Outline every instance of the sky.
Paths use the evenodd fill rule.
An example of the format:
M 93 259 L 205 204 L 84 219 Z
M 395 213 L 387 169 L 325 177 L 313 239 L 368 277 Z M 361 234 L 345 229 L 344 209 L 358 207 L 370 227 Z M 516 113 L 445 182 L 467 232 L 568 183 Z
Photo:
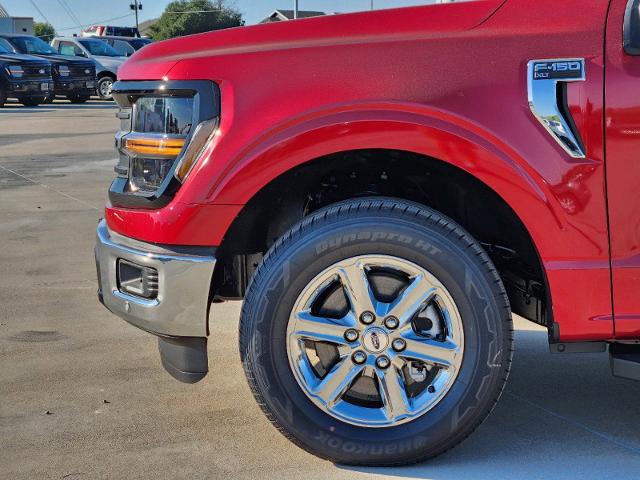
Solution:
M 130 8 L 131 0 L 0 0 L 0 4 L 13 16 L 32 16 L 37 21 L 44 20 L 33 4 L 34 3 L 60 34 L 70 35 L 79 31 L 74 21 L 61 4 L 67 4 L 82 25 L 107 23 L 113 25 L 129 26 L 135 24 L 134 16 Z M 267 16 L 276 8 L 293 9 L 293 0 L 231 0 L 243 14 L 247 24 L 255 24 Z M 371 0 L 299 0 L 299 10 L 316 10 L 330 12 L 346 12 L 370 9 Z M 140 13 L 140 21 L 158 17 L 170 0 L 139 0 L 143 7 Z M 374 8 L 386 8 L 433 3 L 433 0 L 374 0 Z

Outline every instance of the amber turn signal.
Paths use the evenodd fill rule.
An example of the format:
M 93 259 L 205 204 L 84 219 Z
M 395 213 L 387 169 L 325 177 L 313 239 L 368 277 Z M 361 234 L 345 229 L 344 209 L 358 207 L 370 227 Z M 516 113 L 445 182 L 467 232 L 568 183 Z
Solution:
M 141 155 L 152 155 L 171 156 L 176 157 L 181 151 L 185 143 L 185 138 L 156 137 L 131 135 L 125 138 L 125 148 L 133 153 Z

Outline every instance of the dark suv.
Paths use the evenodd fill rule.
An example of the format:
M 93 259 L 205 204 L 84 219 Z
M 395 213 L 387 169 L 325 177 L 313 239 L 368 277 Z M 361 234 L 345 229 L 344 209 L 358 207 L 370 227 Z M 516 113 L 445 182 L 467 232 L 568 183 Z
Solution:
M 14 52 L 33 55 L 47 59 L 52 65 L 52 75 L 55 87 L 46 100 L 51 101 L 57 96 L 63 96 L 73 103 L 84 103 L 96 92 L 96 70 L 95 63 L 91 60 L 62 55 L 45 42 L 36 37 L 28 35 L 20 35 L 0 34 L 0 39 L 4 39 L 12 45 Z
M 51 63 L 39 58 L 15 53 L 6 40 L 0 38 L 0 107 L 4 106 L 8 97 L 15 98 L 25 106 L 35 106 L 44 102 L 54 86 L 51 74 Z

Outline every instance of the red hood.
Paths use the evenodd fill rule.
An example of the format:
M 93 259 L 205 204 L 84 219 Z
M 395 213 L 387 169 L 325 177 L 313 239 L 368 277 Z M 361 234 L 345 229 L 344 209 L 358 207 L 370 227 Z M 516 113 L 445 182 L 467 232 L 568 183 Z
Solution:
M 119 79 L 132 80 L 159 79 L 166 75 L 177 62 L 183 59 L 199 57 L 209 57 L 329 45 L 404 40 L 417 36 L 434 35 L 471 29 L 490 17 L 507 0 L 477 0 L 479 1 L 402 8 L 347 14 L 330 15 L 285 22 L 279 22 L 227 29 L 182 37 L 149 45 L 139 51 L 119 69 Z

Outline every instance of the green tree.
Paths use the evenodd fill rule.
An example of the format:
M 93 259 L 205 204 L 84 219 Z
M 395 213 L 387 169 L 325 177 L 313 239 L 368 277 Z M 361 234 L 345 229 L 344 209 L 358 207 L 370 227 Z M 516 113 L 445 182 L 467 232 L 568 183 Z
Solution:
M 34 35 L 38 37 L 47 42 L 49 42 L 56 36 L 56 32 L 54 28 L 50 23 L 46 22 L 34 22 Z
M 156 24 L 151 27 L 151 35 L 154 40 L 161 40 L 198 33 L 244 25 L 241 13 L 226 0 L 176 0 L 168 4 L 164 12 Z

